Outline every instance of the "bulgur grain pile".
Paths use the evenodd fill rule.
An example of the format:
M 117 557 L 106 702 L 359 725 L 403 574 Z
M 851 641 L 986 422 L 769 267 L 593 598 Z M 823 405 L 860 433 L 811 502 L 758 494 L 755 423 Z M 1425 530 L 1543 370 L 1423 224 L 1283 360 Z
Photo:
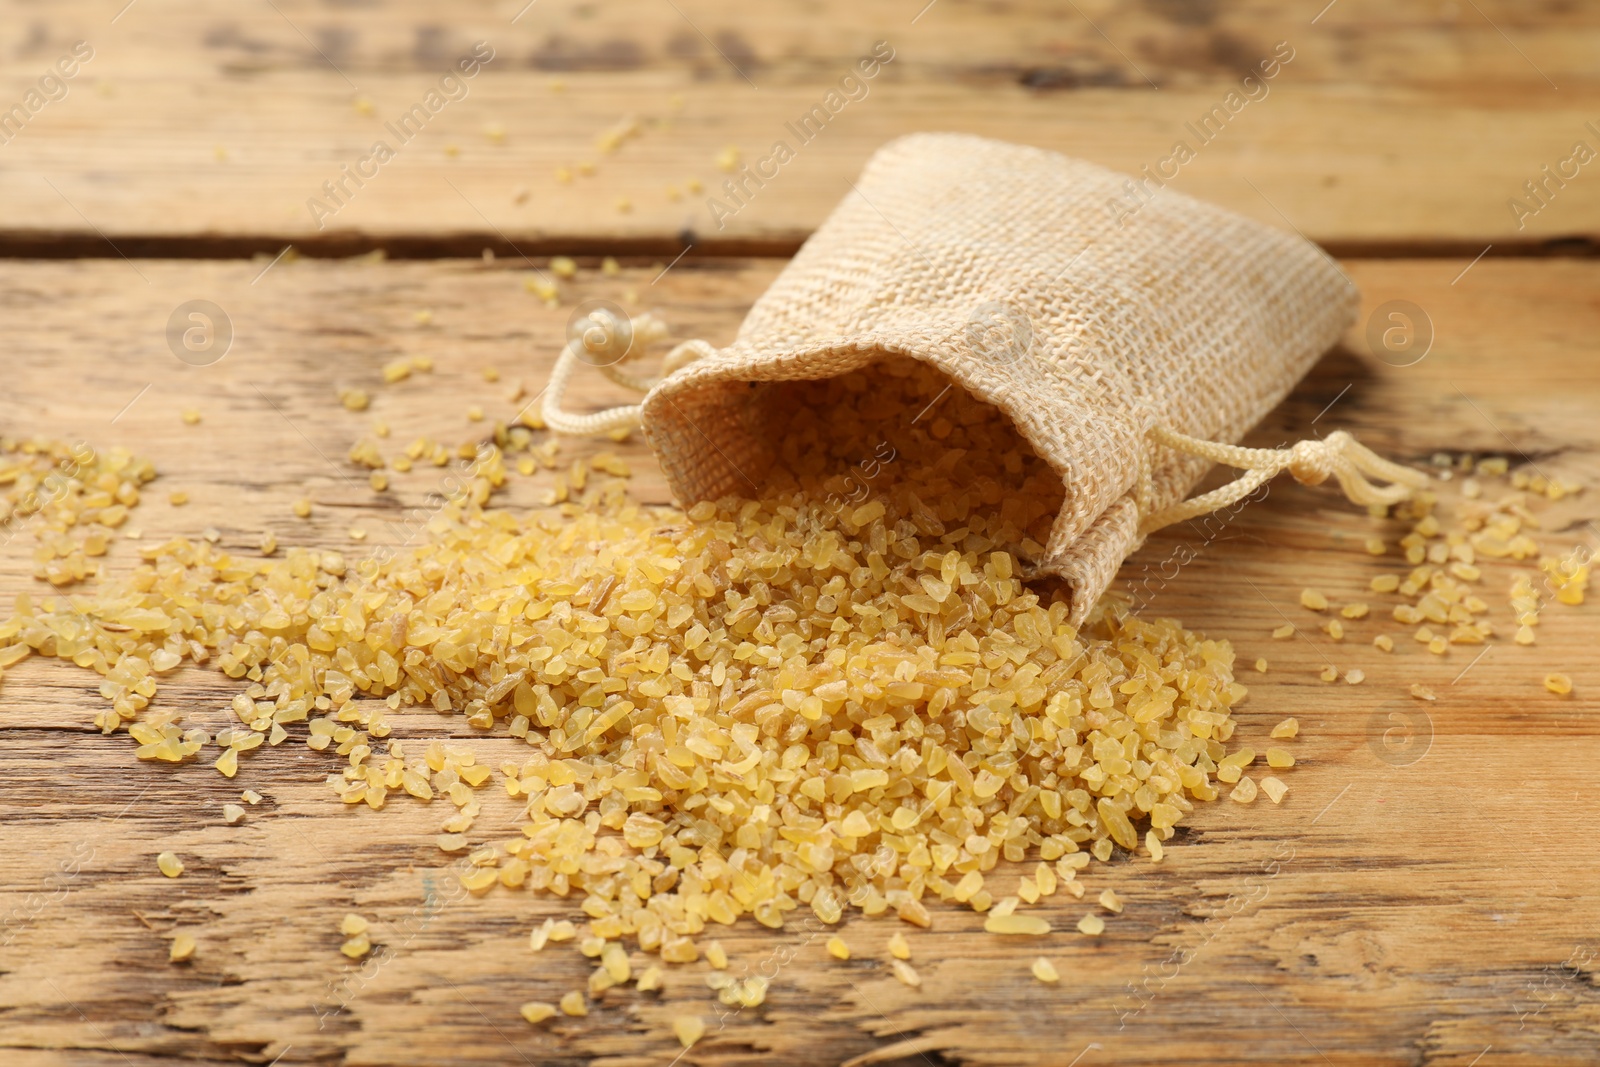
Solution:
M 35 519 L 35 577 L 58 587 L 96 576 L 100 570 L 93 560 L 104 555 L 132 508 L 139 503 L 141 487 L 155 477 L 153 465 L 118 447 L 98 452 L 85 443 L 0 438 L 0 536 L 8 540 L 11 529 L 24 520 Z
M 426 803 L 440 808 L 440 849 L 468 854 L 467 889 L 544 889 L 580 900 L 601 966 L 589 992 L 616 983 L 621 938 L 672 963 L 698 959 L 697 935 L 747 914 L 774 928 L 802 909 L 835 924 L 849 907 L 930 925 L 930 897 L 1004 915 L 1072 883 L 1092 857 L 1159 847 L 1197 801 L 1211 800 L 1244 687 L 1235 681 L 1231 647 L 1106 601 L 1078 632 L 1061 598 L 1024 587 L 1019 560 L 1036 556 L 1059 504 L 1060 484 L 992 408 L 912 364 L 887 363 L 841 379 L 794 386 L 779 462 L 760 498 L 699 503 L 686 512 L 631 503 L 609 460 L 568 473 L 565 503 L 527 515 L 481 508 L 504 472 L 498 460 L 474 465 L 475 483 L 429 523 L 425 543 L 353 565 L 337 552 L 291 548 L 280 558 L 238 558 L 203 540 L 148 546 L 134 576 L 85 596 L 28 604 L 0 628 L 0 646 L 68 659 L 103 674 L 101 730 L 134 733 L 142 759 L 211 761 L 230 777 L 251 748 L 282 743 L 304 721 L 307 745 L 344 758 L 328 784 L 346 804 Z M 184 661 L 207 664 L 244 684 L 231 705 L 239 721 L 215 736 L 148 707 L 162 674 Z M 463 745 L 388 741 L 392 714 L 414 705 L 463 716 L 472 727 L 525 739 L 527 754 L 491 770 Z M 495 784 L 527 805 L 521 834 L 474 831 L 481 790 Z M 729 986 L 735 1002 L 759 1003 L 766 990 Z

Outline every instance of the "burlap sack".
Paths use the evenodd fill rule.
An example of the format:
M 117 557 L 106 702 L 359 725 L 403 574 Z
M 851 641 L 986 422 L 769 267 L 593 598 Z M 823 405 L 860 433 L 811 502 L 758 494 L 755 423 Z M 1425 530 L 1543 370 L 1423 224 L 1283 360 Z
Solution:
M 748 495 L 772 459 L 760 384 L 841 375 L 892 353 L 925 361 L 1005 412 L 1032 447 L 1062 478 L 1066 496 L 1036 572 L 1061 576 L 1072 586 L 1074 613 L 1080 620 L 1149 531 L 1240 499 L 1283 468 L 1310 483 L 1334 474 L 1357 503 L 1393 503 L 1423 476 L 1380 460 L 1341 432 L 1282 451 L 1227 447 L 1272 409 L 1352 322 L 1358 305 L 1357 289 L 1326 254 L 1302 239 L 1173 192 L 1052 152 L 964 135 L 920 133 L 891 142 L 876 153 L 853 188 L 753 307 L 732 344 L 718 350 L 699 341 L 680 346 L 640 407 L 576 418 L 560 410 L 572 354 L 553 378 L 545 415 L 553 429 L 590 433 L 639 418 L 675 494 L 685 504 L 729 494 Z M 1250 470 L 1225 488 L 1185 503 L 1184 497 L 1215 461 Z M 1400 484 L 1375 487 L 1362 471 Z

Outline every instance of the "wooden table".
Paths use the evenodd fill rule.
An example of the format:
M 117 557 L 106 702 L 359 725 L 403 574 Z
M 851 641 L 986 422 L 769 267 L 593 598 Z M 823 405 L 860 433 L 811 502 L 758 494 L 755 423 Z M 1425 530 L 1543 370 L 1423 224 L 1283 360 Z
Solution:
M 1593 481 L 1597 451 L 1600 176 L 1568 163 L 1577 140 L 1600 149 L 1600 11 L 1562 3 L 1210 2 L 812 2 L 764 10 L 705 0 L 324 3 L 0 2 L 0 109 L 20 100 L 82 39 L 94 52 L 0 147 L 0 289 L 5 306 L 0 432 L 130 445 L 162 471 L 135 517 L 146 541 L 210 529 L 243 552 L 270 528 L 281 543 L 353 548 L 352 526 L 385 543 L 438 482 L 432 467 L 375 494 L 344 454 L 373 418 L 453 444 L 483 436 L 466 408 L 513 416 L 512 382 L 539 389 L 574 303 L 595 296 L 659 310 L 678 336 L 723 340 L 878 143 L 907 130 L 965 129 L 1057 149 L 1131 171 L 1157 159 L 1253 65 L 1287 41 L 1294 57 L 1173 184 L 1321 243 L 1341 257 L 1364 293 L 1363 321 L 1255 435 L 1269 445 L 1336 424 L 1395 457 L 1421 463 L 1440 450 L 1500 455 L 1553 476 Z M 576 903 L 503 890 L 464 900 L 443 869 L 431 813 L 346 811 L 321 782 L 332 763 L 295 742 L 262 753 L 232 782 L 205 767 L 136 764 L 128 741 L 92 730 L 98 678 L 54 662 L 25 661 L 0 682 L 0 1058 L 7 1064 L 672 1064 L 671 1017 L 700 1012 L 714 1027 L 679 1063 L 1584 1064 L 1600 1059 L 1600 906 L 1592 775 L 1600 753 L 1594 608 L 1550 608 L 1535 646 L 1455 650 L 1441 660 L 1404 636 L 1392 658 L 1367 644 L 1385 620 L 1363 622 L 1343 646 L 1268 638 L 1307 584 L 1353 600 L 1379 568 L 1362 541 L 1399 530 L 1291 482 L 1205 540 L 1193 527 L 1164 531 L 1123 572 L 1135 578 L 1188 544 L 1196 558 L 1158 591 L 1151 608 L 1272 662 L 1238 713 L 1246 732 L 1298 715 L 1300 763 L 1283 806 L 1204 805 L 1161 863 L 1115 863 L 1089 876 L 1129 901 L 1102 939 L 1055 933 L 1042 948 L 984 935 L 977 914 L 945 908 L 914 942 L 922 989 L 896 983 L 875 949 L 842 966 L 801 935 L 742 924 L 721 939 L 737 962 L 783 960 L 766 1005 L 721 1019 L 698 965 L 672 972 L 663 994 L 613 990 L 589 1016 L 531 1029 L 515 1009 L 580 985 L 589 967 L 576 953 L 528 953 L 528 929 Z M 858 99 L 719 230 L 692 180 L 715 193 L 725 147 L 755 158 L 879 40 L 895 55 Z M 354 164 L 480 40 L 494 56 L 318 228 L 307 202 Z M 216 302 L 232 322 L 232 349 L 209 367 L 178 362 L 165 339 L 173 308 L 195 298 Z M 1434 334 L 1426 359 L 1403 367 L 1367 346 L 1367 318 L 1394 299 L 1418 306 Z M 185 670 L 160 698 L 200 723 L 222 724 L 233 686 L 212 672 Z M 1546 549 L 1595 548 L 1596 489 L 1561 504 Z M 367 914 L 390 951 L 364 967 L 339 955 L 339 917 Z M 572 253 L 586 266 L 550 309 L 524 286 L 549 255 Z M 27 535 L 0 546 L 0 595 L 34 589 Z M 462 721 L 418 711 L 398 718 L 399 736 L 468 736 Z M 438 363 L 432 377 L 377 387 L 385 361 L 424 352 Z M 646 452 L 629 443 L 642 498 L 666 499 Z M 247 786 L 267 797 L 235 828 L 219 812 Z M 201 944 L 191 965 L 167 964 L 168 940 L 182 928 Z M 1026 972 L 1038 951 L 1056 959 L 1064 980 L 1046 988 Z M 895 924 L 854 918 L 846 936 L 876 946 Z M 1328 660 L 1367 671 L 1362 686 L 1320 682 Z M 547 483 L 516 478 L 502 502 L 530 506 Z M 345 412 L 338 389 L 373 388 L 372 412 Z M 162 878 L 152 858 L 166 848 L 186 857 L 182 879 Z M 1485 593 L 1509 633 L 1503 570 Z M 638 130 L 607 154 L 595 138 L 633 122 Z M 1566 698 L 1539 684 L 1557 668 L 1575 680 Z M 479 825 L 517 825 L 504 796 Z M 1063 902 L 1043 912 L 1065 931 L 1080 910 Z M 121 542 L 108 565 L 125 572 L 137 546 Z M 1418 680 L 1440 694 L 1426 706 L 1405 693 Z M 593 270 L 601 254 L 622 259 L 620 277 Z M 309 522 L 288 508 L 302 494 L 317 502 Z M 587 382 L 582 403 L 617 399 Z M 505 743 L 474 739 L 491 763 Z

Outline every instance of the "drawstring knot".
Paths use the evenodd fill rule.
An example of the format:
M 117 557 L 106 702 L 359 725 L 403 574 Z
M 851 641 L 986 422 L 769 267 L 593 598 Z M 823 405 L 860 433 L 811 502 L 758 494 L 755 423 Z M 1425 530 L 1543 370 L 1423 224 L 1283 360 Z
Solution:
M 1237 502 L 1285 469 L 1301 484 L 1317 485 L 1334 476 L 1350 501 L 1363 506 L 1388 506 L 1402 502 L 1429 482 L 1425 473 L 1383 459 L 1341 429 L 1324 438 L 1304 440 L 1287 449 L 1259 449 L 1216 443 L 1155 426 L 1148 435 L 1156 444 L 1248 472 L 1225 486 L 1144 516 L 1139 527 L 1142 536 L 1168 525 L 1223 508 Z M 1152 492 L 1152 465 L 1147 461 L 1139 494 L 1142 512 Z M 1374 477 L 1389 484 L 1374 484 Z

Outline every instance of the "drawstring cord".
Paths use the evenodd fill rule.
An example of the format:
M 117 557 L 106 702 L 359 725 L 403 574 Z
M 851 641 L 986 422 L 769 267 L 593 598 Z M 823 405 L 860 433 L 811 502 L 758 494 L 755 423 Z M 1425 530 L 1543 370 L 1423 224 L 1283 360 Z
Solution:
M 714 347 L 702 340 L 690 340 L 674 346 L 664 358 L 660 374 L 653 377 L 631 373 L 624 365 L 638 358 L 648 346 L 667 337 L 668 327 L 648 312 L 631 320 L 631 329 L 618 322 L 616 314 L 600 307 L 569 326 L 569 337 L 553 368 L 542 402 L 541 415 L 547 427 L 559 433 L 577 436 L 596 436 L 640 427 L 642 408 L 641 404 L 621 405 L 585 415 L 572 414 L 563 408 L 566 391 L 580 363 L 593 366 L 609 380 L 628 389 L 643 393 L 683 366 L 715 352 Z
M 1415 490 L 1425 487 L 1429 480 L 1427 474 L 1383 459 L 1341 429 L 1324 438 L 1302 440 L 1289 449 L 1261 449 L 1222 444 L 1155 427 L 1149 433 L 1153 441 L 1183 453 L 1247 471 L 1244 475 L 1219 488 L 1149 514 L 1148 503 L 1153 484 L 1149 456 L 1145 457 L 1138 497 L 1141 537 L 1171 524 L 1224 508 L 1238 501 L 1285 469 L 1303 484 L 1317 485 L 1331 476 L 1337 479 L 1348 499 L 1360 506 L 1393 505 L 1410 497 Z M 1391 483 L 1376 486 L 1368 477 Z

